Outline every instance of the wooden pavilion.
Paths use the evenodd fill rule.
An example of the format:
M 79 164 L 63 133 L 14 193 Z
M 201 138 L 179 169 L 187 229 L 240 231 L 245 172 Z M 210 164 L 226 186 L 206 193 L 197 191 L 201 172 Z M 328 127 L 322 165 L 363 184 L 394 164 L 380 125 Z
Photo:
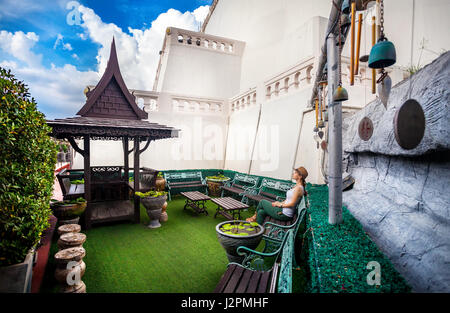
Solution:
M 146 150 L 152 141 L 162 139 L 178 137 L 178 129 L 146 121 L 148 114 L 137 106 L 135 96 L 129 92 L 121 75 L 116 52 L 114 37 L 111 46 L 110 57 L 105 72 L 96 87 L 86 93 L 87 99 L 85 104 L 79 111 L 76 117 L 62 119 L 48 120 L 47 124 L 52 127 L 52 136 L 61 139 L 67 139 L 75 151 L 81 154 L 84 159 L 84 186 L 81 193 L 87 201 L 87 208 L 84 215 L 84 225 L 88 230 L 93 223 L 121 220 L 131 220 L 136 223 L 140 223 L 140 204 L 139 197 L 134 196 L 134 192 L 143 190 L 140 180 L 140 154 Z M 90 161 L 91 155 L 90 140 L 123 140 L 124 166 L 101 166 L 91 167 Z M 134 182 L 129 184 L 129 155 L 134 151 Z M 77 144 L 75 139 L 82 139 L 84 143 L 82 150 Z M 134 141 L 134 149 L 129 150 L 129 141 Z M 130 200 L 130 189 L 134 199 L 134 206 Z M 144 148 L 140 147 L 140 142 L 146 142 Z

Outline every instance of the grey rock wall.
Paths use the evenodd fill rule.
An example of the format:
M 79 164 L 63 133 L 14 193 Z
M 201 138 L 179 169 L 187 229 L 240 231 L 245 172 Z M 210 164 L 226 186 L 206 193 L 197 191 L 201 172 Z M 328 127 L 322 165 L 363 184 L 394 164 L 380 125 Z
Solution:
M 355 184 L 352 190 L 343 193 L 343 203 L 361 223 L 366 231 L 416 292 L 450 292 L 450 144 L 449 140 L 450 126 L 449 102 L 450 98 L 450 53 L 446 53 L 412 77 L 411 90 L 408 79 L 392 88 L 387 111 L 378 99 L 369 104 L 366 109 L 344 119 L 343 140 L 347 170 L 355 179 Z M 404 150 L 396 143 L 393 131 L 393 118 L 396 110 L 403 102 L 410 98 L 409 93 L 422 105 L 426 118 L 426 129 L 424 138 L 418 147 L 410 151 Z M 360 139 L 357 132 L 358 123 L 365 116 L 370 116 L 374 124 L 374 133 L 372 138 L 366 142 Z

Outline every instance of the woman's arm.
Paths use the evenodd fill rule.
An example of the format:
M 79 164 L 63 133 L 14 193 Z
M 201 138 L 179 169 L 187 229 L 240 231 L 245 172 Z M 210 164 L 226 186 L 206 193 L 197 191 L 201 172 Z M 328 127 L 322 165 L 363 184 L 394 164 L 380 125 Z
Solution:
M 293 196 L 290 202 L 286 202 L 288 201 L 286 200 L 281 203 L 283 207 L 294 207 L 297 203 L 299 199 L 303 196 L 303 188 L 297 187 L 295 187 Z M 280 206 L 281 208 L 281 205 Z

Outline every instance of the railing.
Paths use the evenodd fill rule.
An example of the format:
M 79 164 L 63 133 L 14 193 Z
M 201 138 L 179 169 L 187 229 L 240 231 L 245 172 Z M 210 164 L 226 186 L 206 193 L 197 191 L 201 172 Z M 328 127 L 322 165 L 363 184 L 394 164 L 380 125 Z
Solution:
M 255 88 L 251 88 L 250 90 L 235 97 L 230 100 L 231 108 L 231 112 L 234 112 L 239 111 L 257 104 L 256 103 L 256 101 L 257 97 L 256 86 Z
M 313 68 L 314 58 L 312 57 L 304 61 L 285 71 L 266 81 L 265 80 L 266 99 L 270 100 L 299 89 L 304 85 L 306 86 L 310 86 L 312 79 L 311 72 Z
M 222 114 L 224 111 L 225 101 L 209 99 L 205 98 L 181 97 L 172 96 L 172 110 L 175 112 L 194 113 L 217 114 Z
M 195 32 L 176 28 L 172 27 L 170 30 L 170 36 L 174 36 L 175 42 L 179 44 L 187 45 L 219 52 L 231 54 L 239 54 L 241 49 L 237 49 L 238 42 L 233 40 L 221 37 L 210 35 L 200 32 Z

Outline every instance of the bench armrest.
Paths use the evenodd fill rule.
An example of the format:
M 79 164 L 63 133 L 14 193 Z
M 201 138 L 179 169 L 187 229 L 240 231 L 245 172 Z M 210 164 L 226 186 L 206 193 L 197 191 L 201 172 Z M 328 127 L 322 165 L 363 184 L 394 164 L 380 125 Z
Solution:
M 286 198 L 281 196 L 277 196 L 276 199 L 276 201 L 282 201 L 286 200 Z
M 250 194 L 257 195 L 259 191 L 259 188 L 252 187 L 248 187 L 250 188 L 245 189 L 245 193 Z
M 227 181 L 226 181 L 223 183 L 223 187 L 231 187 L 231 186 L 233 182 L 233 180 L 229 180 Z
M 242 262 L 241 266 L 252 270 L 263 271 L 267 271 L 271 269 L 273 264 L 266 264 L 265 259 L 273 257 L 277 258 L 279 253 L 282 248 L 281 244 L 280 247 L 275 251 L 268 253 L 257 251 L 244 246 L 239 246 L 237 249 L 237 255 L 244 256 L 244 260 Z

